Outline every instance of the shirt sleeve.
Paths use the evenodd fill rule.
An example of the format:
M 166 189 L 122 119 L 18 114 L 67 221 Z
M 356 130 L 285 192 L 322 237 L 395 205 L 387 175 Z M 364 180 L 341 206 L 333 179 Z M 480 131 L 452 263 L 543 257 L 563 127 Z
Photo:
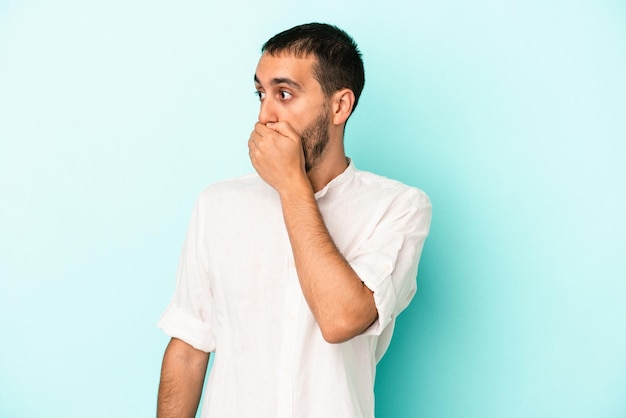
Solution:
M 378 319 L 361 335 L 381 335 L 389 325 L 391 330 L 398 314 L 407 307 L 417 289 L 416 279 L 419 261 L 422 249 L 430 228 L 432 207 L 428 196 L 419 190 L 411 188 L 410 193 L 404 193 L 396 198 L 376 226 L 371 236 L 361 247 L 355 257 L 348 260 L 351 266 L 368 288 L 373 291 L 376 307 L 378 311 Z
M 180 258 L 177 273 L 175 292 L 171 301 L 159 320 L 158 325 L 168 336 L 183 340 L 195 348 L 207 352 L 215 351 L 215 339 L 213 327 L 214 306 L 208 271 L 207 250 L 205 242 L 206 214 L 206 209 L 201 196 L 195 205 Z

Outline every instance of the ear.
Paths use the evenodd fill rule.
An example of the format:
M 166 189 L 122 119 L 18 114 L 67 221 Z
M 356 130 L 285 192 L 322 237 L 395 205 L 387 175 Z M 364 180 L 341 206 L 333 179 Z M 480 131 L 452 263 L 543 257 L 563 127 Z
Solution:
M 355 100 L 354 92 L 351 89 L 345 88 L 334 93 L 332 103 L 332 121 L 334 125 L 340 125 L 345 124 L 352 112 Z

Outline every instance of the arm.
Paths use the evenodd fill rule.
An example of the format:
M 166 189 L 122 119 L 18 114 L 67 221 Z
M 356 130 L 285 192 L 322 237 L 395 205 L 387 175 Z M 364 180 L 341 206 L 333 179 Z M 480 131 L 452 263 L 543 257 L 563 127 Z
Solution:
M 377 319 L 377 312 L 372 291 L 366 287 L 336 247 L 324 223 L 315 199 L 311 183 L 304 169 L 304 162 L 300 140 L 296 133 L 286 123 L 280 123 L 272 128 L 257 124 L 249 142 L 251 160 L 259 175 L 279 193 L 285 223 L 290 240 L 300 283 L 304 296 L 320 328 L 324 338 L 329 342 L 336 343 L 348 340 L 361 333 Z
M 166 349 L 163 360 L 158 394 L 157 409 L 157 418 L 194 418 L 197 410 L 208 363 L 209 354 L 196 349 L 179 339 L 172 338 Z
M 300 283 L 303 293 L 321 329 L 323 336 L 328 342 L 335 343 L 346 341 L 363 332 L 378 317 L 372 290 L 366 287 L 336 247 L 324 223 L 309 183 L 309 187 L 296 187 L 292 190 L 285 191 L 280 195 L 284 218 L 291 244 Z

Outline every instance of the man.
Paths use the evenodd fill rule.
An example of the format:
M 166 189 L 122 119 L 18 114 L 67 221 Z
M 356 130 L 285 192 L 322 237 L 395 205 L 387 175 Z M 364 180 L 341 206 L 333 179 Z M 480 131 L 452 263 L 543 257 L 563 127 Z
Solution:
M 431 208 L 428 198 L 422 191 L 357 169 L 344 153 L 343 140 L 345 125 L 357 103 L 365 81 L 361 54 L 353 40 L 338 28 L 323 24 L 300 25 L 275 36 L 264 45 L 254 78 L 260 104 L 259 116 L 248 142 L 250 159 L 257 173 L 210 186 L 198 197 L 180 260 L 175 295 L 158 324 L 172 338 L 164 354 L 158 400 L 158 417 L 193 417 L 197 410 L 210 351 L 215 355 L 203 403 L 203 417 L 374 417 L 374 367 L 389 345 L 396 316 L 407 306 L 415 291 L 418 260 L 429 229 Z

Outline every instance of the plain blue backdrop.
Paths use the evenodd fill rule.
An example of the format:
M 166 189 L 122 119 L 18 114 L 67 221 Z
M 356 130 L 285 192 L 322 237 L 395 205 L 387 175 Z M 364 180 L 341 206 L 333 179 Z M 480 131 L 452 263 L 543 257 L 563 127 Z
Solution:
M 391 348 L 378 367 L 377 416 L 381 418 L 626 417 L 626 144 L 626 6 L 620 1 L 387 1 L 383 2 L 211 1 L 38 1 L 0 0 L 0 418 L 154 417 L 160 361 L 167 339 L 155 326 L 172 293 L 179 252 L 195 197 L 209 183 L 253 171 L 247 156 L 247 140 L 258 111 L 251 80 L 262 43 L 274 33 L 300 23 L 319 20 L 340 25 L 357 39 L 364 55 L 367 82 L 358 110 L 348 125 L 346 147 L 357 166 L 418 186 L 430 195 L 434 209 L 432 229 L 421 261 L 418 294 L 400 318 Z

